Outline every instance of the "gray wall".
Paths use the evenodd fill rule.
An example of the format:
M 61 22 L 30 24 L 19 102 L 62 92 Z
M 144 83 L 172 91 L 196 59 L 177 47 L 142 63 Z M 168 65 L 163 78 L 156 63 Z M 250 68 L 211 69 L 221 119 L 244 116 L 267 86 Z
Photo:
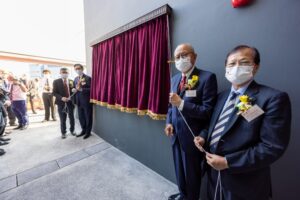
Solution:
M 223 1 L 201 0 L 153 0 L 149 1 L 133 0 L 84 0 L 85 14 L 86 44 L 99 37 L 133 20 L 142 15 L 167 3 L 172 7 L 174 12 L 173 47 L 182 42 L 188 42 L 193 44 L 198 54 L 197 65 L 202 68 L 217 73 L 220 92 L 229 86 L 224 77 L 224 61 L 226 53 L 237 44 L 247 44 L 255 46 L 260 50 L 262 59 L 260 72 L 255 79 L 259 82 L 279 89 L 289 93 L 292 102 L 293 110 L 292 136 L 288 150 L 283 157 L 272 166 L 274 196 L 276 200 L 289 199 L 300 199 L 295 195 L 299 187 L 299 175 L 300 156 L 296 153 L 300 153 L 300 122 L 300 93 L 299 89 L 300 41 L 300 0 L 256 0 L 251 6 L 240 9 L 232 9 L 230 0 Z M 167 178 L 174 181 L 174 173 L 169 141 L 163 134 L 164 122 L 151 120 L 147 117 L 139 117 L 134 114 L 128 114 L 113 110 L 109 110 L 103 107 L 96 106 L 94 131 L 109 142 Z M 91 48 L 87 46 L 87 62 L 88 70 L 91 71 Z

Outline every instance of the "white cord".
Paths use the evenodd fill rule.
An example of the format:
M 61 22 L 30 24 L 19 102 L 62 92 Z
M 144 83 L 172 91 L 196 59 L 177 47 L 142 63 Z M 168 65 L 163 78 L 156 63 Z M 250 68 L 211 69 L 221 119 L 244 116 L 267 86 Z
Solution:
M 217 200 L 217 196 L 218 188 L 220 189 L 220 200 L 222 200 L 222 189 L 221 176 L 220 169 L 218 172 L 218 176 L 216 185 L 215 189 L 214 200 Z
M 194 138 L 196 137 L 189 125 L 186 120 L 182 113 L 177 106 L 176 107 L 182 118 L 188 128 L 190 132 Z M 204 152 L 206 155 L 206 153 L 205 149 L 201 146 L 198 147 L 200 147 L 200 151 Z
M 69 111 L 67 104 L 67 103 L 66 101 L 63 109 L 62 112 L 66 113 L 67 115 Z M 74 92 L 69 98 L 68 96 L 69 101 L 77 92 L 78 91 Z

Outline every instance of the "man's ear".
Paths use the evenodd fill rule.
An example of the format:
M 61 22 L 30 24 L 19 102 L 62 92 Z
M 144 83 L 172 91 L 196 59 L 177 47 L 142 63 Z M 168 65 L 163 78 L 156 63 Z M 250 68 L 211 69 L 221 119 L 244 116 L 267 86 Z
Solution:
M 193 56 L 193 63 L 191 64 L 195 65 L 197 58 L 197 54 L 195 53 L 191 56 Z
M 253 68 L 254 66 L 253 71 L 253 75 L 254 75 L 258 72 L 260 65 L 254 64 Z

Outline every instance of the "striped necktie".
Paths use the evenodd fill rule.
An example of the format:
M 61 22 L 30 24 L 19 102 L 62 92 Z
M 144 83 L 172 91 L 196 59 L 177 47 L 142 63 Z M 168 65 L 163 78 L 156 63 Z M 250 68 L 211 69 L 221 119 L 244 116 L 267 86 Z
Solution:
M 215 148 L 217 146 L 218 142 L 219 141 L 232 114 L 235 109 L 235 105 L 236 99 L 239 94 L 239 93 L 232 92 L 230 98 L 227 103 L 223 109 L 222 113 L 221 113 L 215 126 L 213 132 L 211 136 L 210 145 L 211 148 Z

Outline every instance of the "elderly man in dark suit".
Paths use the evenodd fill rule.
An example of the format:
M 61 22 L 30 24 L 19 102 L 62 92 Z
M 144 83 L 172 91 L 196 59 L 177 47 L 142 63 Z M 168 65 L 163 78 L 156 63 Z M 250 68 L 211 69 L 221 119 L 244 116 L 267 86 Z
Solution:
M 75 64 L 74 66 L 75 70 L 78 75 L 75 79 L 74 82 L 76 88 L 72 89 L 75 94 L 75 102 L 78 108 L 78 112 L 80 124 L 82 129 L 81 133 L 76 137 L 79 137 L 84 136 L 83 139 L 87 139 L 91 134 L 93 119 L 92 120 L 93 111 L 93 107 L 91 102 L 90 104 L 90 95 L 91 81 L 91 77 L 83 73 L 84 67 L 80 64 Z
M 270 165 L 276 161 L 284 152 L 287 147 L 290 138 L 291 114 L 291 107 L 289 98 L 287 93 L 259 84 L 253 79 L 259 68 L 260 58 L 258 50 L 252 47 L 241 45 L 233 49 L 228 55 L 226 61 L 226 78 L 232 83 L 232 87 L 219 94 L 208 131 L 202 131 L 199 137 L 194 140 L 197 147 L 201 149 L 204 138 L 207 150 L 206 157 L 208 168 L 208 189 L 209 199 L 216 197 L 226 200 L 269 200 L 271 197 L 271 180 Z M 217 182 L 221 183 L 222 191 L 220 187 L 216 189 Z
M 75 128 L 74 109 L 74 105 L 72 101 L 71 102 L 72 90 L 74 87 L 74 81 L 68 78 L 69 73 L 67 68 L 61 68 L 60 71 L 61 78 L 57 79 L 53 82 L 53 94 L 56 98 L 55 99 L 55 104 L 57 104 L 60 121 L 60 125 L 62 137 L 62 139 L 66 139 L 66 121 L 67 115 L 69 116 L 70 126 L 70 133 L 74 136 L 77 134 L 74 132 Z
M 169 199 L 179 199 L 198 200 L 200 191 L 201 179 L 201 162 L 203 157 L 193 143 L 193 136 L 189 129 L 189 126 L 194 134 L 198 134 L 202 129 L 207 128 L 215 102 L 215 98 L 217 94 L 217 84 L 216 77 L 213 73 L 196 68 L 195 64 L 197 56 L 192 46 L 188 44 L 181 44 L 176 49 L 174 53 L 176 67 L 180 72 L 172 78 L 170 98 L 170 104 L 167 117 L 165 132 L 171 139 L 175 169 L 179 194 L 170 195 Z M 188 123 L 188 127 L 185 123 L 184 119 Z

